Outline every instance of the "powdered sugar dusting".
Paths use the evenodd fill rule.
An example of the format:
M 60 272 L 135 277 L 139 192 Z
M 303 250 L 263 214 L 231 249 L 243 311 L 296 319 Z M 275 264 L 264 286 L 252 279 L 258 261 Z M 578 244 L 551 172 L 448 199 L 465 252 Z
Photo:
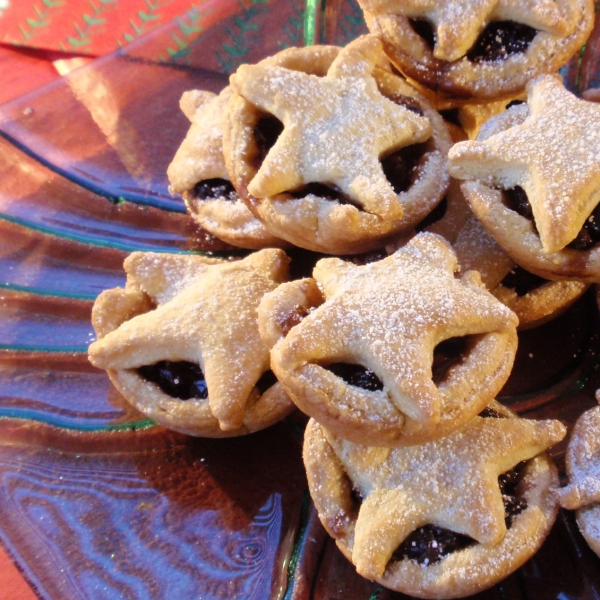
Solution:
M 392 552 L 412 531 L 426 523 L 432 523 L 469 536 L 488 547 L 496 546 L 505 536 L 504 509 L 497 481 L 498 476 L 523 460 L 533 457 L 565 436 L 565 428 L 557 421 L 538 422 L 521 419 L 489 419 L 475 418 L 459 431 L 432 442 L 421 445 L 393 449 L 359 446 L 326 432 L 326 436 L 346 472 L 359 491 L 363 499 L 356 525 L 352 557 L 360 573 L 368 577 L 381 577 Z
M 527 193 L 544 251 L 554 252 L 562 249 L 575 238 L 597 202 L 600 189 L 600 170 L 596 167 L 600 162 L 600 105 L 578 99 L 564 88 L 559 78 L 552 76 L 543 76 L 532 81 L 528 85 L 530 115 L 523 123 L 491 136 L 483 142 L 463 142 L 454 146 L 449 155 L 449 169 L 452 175 L 464 179 L 483 179 L 507 189 L 520 185 Z
M 422 233 L 386 259 L 360 267 L 334 258 L 324 259 L 317 263 L 313 275 L 322 287 L 327 300 L 298 325 L 298 335 L 282 342 L 281 355 L 288 368 L 293 370 L 311 360 L 314 353 L 322 359 L 346 357 L 376 372 L 389 393 L 389 401 L 402 413 L 422 424 L 436 422 L 440 419 L 441 403 L 440 393 L 432 380 L 431 366 L 434 347 L 444 339 L 474 334 L 515 331 L 516 316 L 481 286 L 463 282 L 455 277 L 457 266 L 455 255 L 445 240 L 436 234 Z M 474 379 L 484 376 L 485 371 L 473 360 Z
M 323 182 L 335 185 L 369 212 L 388 218 L 399 218 L 403 214 L 395 193 L 383 173 L 379 157 L 404 146 L 426 140 L 431 134 L 431 127 L 427 119 L 408 110 L 381 95 L 372 76 L 355 77 L 346 73 L 354 73 L 354 68 L 347 70 L 343 68 L 346 49 L 342 49 L 339 54 L 334 73 L 324 78 L 275 66 L 264 65 L 244 66 L 231 78 L 232 87 L 250 102 L 277 116 L 284 124 L 284 129 L 247 189 L 254 196 L 260 198 L 277 194 L 309 182 Z M 347 51 L 347 60 L 355 67 L 357 51 Z

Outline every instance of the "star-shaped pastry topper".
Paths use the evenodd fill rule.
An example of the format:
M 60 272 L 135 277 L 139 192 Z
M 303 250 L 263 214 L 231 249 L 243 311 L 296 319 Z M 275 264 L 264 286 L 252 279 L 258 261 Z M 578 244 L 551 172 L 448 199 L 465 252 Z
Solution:
M 409 18 L 430 20 L 435 32 L 434 57 L 448 62 L 458 60 L 468 52 L 488 24 L 494 21 L 515 21 L 529 26 L 535 29 L 562 36 L 567 33 L 568 26 L 554 0 L 393 0 L 361 0 L 365 9 L 376 14 L 399 14 Z
M 576 424 L 567 451 L 567 472 L 569 476 L 569 484 L 560 490 L 560 505 L 567 509 L 574 510 L 600 502 L 600 407 L 595 407 L 581 414 Z
M 579 99 L 565 89 L 559 76 L 545 75 L 530 81 L 527 86 L 528 102 L 530 114 L 523 123 L 491 136 L 484 141 L 467 141 L 456 144 L 449 153 L 449 172 L 455 177 L 462 179 L 479 180 L 508 189 L 520 186 L 527 194 L 544 251 L 549 253 L 561 250 L 575 238 L 600 199 L 600 105 Z
M 371 579 L 381 577 L 392 554 L 413 531 L 429 523 L 470 537 L 483 545 L 494 546 L 506 536 L 505 512 L 498 477 L 523 461 L 533 458 L 561 440 L 566 435 L 566 428 L 558 421 L 536 421 L 517 418 L 488 418 L 476 417 L 460 430 L 429 443 L 392 449 L 362 446 L 327 433 L 327 438 L 347 474 L 363 499 L 355 526 L 352 560 L 360 574 Z
M 263 295 L 287 279 L 288 258 L 282 250 L 268 249 L 250 255 L 242 260 L 233 262 L 209 260 L 201 256 L 142 253 L 133 253 L 125 262 L 129 286 L 138 286 L 157 304 L 156 309 L 132 318 L 90 346 L 89 357 L 92 364 L 103 369 L 133 369 L 163 361 L 187 361 L 200 365 L 206 381 L 210 409 L 224 431 L 235 430 L 242 426 L 246 401 L 261 375 L 269 369 L 269 353 L 259 335 L 256 309 Z
M 196 90 L 185 92 L 180 101 L 180 108 L 190 121 L 191 126 L 184 140 L 180 146 L 167 170 L 167 175 L 173 192 L 182 193 L 191 189 L 200 181 L 216 178 L 230 180 L 226 169 L 223 153 L 223 119 L 227 103 L 233 92 L 229 86 L 218 95 L 208 91 Z
M 339 362 L 358 363 L 377 374 L 394 406 L 404 415 L 425 427 L 438 424 L 441 414 L 441 395 L 432 378 L 433 351 L 436 345 L 445 339 L 494 332 L 515 332 L 517 317 L 486 290 L 475 271 L 459 279 L 454 276 L 458 269 L 456 257 L 447 241 L 435 234 L 421 233 L 390 256 L 379 261 L 361 266 L 335 258 L 321 259 L 312 274 L 323 291 L 326 301 L 315 309 L 272 350 L 272 364 L 275 371 L 297 373 L 315 365 Z M 476 372 L 471 379 L 486 376 L 481 372 Z
M 388 99 L 379 92 L 373 72 L 383 56 L 381 44 L 374 36 L 363 36 L 340 51 L 324 78 L 272 65 L 242 65 L 230 80 L 235 91 L 251 103 L 276 116 L 284 124 L 284 129 L 249 185 L 248 190 L 254 197 L 261 198 L 297 189 L 311 181 L 335 185 L 367 211 L 387 219 L 401 219 L 403 211 L 396 194 L 384 174 L 380 158 L 405 146 L 425 141 L 431 136 L 431 125 L 427 119 Z

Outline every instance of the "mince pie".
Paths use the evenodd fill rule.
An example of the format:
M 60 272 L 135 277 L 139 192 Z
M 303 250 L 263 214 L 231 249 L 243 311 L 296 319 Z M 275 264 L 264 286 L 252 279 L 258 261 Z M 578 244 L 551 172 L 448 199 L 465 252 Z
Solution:
M 103 292 L 94 305 L 92 320 L 99 339 L 89 347 L 89 358 L 94 366 L 107 370 L 112 381 L 127 400 L 143 413 L 164 426 L 187 434 L 210 437 L 222 437 L 240 435 L 266 427 L 283 418 L 294 406 L 270 372 L 268 350 L 259 336 L 256 309 L 262 296 L 287 279 L 289 259 L 281 249 L 266 249 L 234 262 L 193 255 L 160 254 L 135 252 L 126 259 L 124 266 L 128 276 L 125 288 L 117 288 Z
M 420 233 L 390 256 L 361 266 L 335 258 L 324 258 L 315 265 L 312 278 L 285 284 L 263 298 L 259 307 L 259 327 L 266 344 L 272 346 L 271 366 L 279 380 L 299 408 L 335 433 L 358 443 L 385 445 L 412 444 L 436 438 L 456 429 L 483 409 L 502 387 L 511 370 L 517 346 L 516 316 L 485 290 L 477 273 L 471 272 L 458 279 L 456 257 L 448 243 L 436 234 Z
M 542 73 L 555 72 L 569 60 L 584 43 L 591 31 L 594 21 L 594 3 L 590 0 L 430 0 L 359 0 L 370 30 L 382 40 L 386 52 L 396 67 L 407 77 L 413 79 L 440 94 L 463 99 L 496 99 L 518 93 L 524 89 L 528 80 Z
M 559 77 L 548 75 L 533 80 L 527 85 L 528 104 L 516 105 L 483 126 L 478 140 L 457 143 L 449 152 L 449 169 L 453 176 L 466 181 L 461 188 L 474 213 L 507 254 L 523 268 L 547 279 L 576 279 L 591 283 L 600 281 L 600 131 L 600 104 L 579 99 L 565 89 Z
M 462 270 L 475 270 L 480 273 L 482 281 L 495 297 L 515 312 L 519 320 L 518 330 L 529 329 L 543 324 L 560 315 L 572 305 L 590 287 L 586 283 L 579 281 L 551 281 L 533 274 L 517 265 L 502 249 L 486 231 L 482 224 L 471 214 L 456 237 L 453 246 Z
M 380 42 L 372 36 L 363 36 L 342 49 L 325 72 L 299 70 L 267 60 L 255 65 L 242 65 L 230 79 L 236 93 L 229 102 L 224 138 L 225 159 L 234 186 L 250 208 L 271 232 L 297 246 L 331 254 L 354 254 L 380 247 L 395 234 L 412 229 L 439 203 L 447 189 L 446 156 L 452 141 L 443 120 L 416 91 L 389 70 Z
M 335 435 L 311 418 L 306 430 L 303 455 L 311 495 L 322 523 L 343 553 L 355 566 L 358 573 L 391 589 L 422 598 L 452 598 L 466 596 L 490 587 L 517 569 L 537 551 L 551 529 L 557 514 L 558 473 L 553 463 L 543 452 L 565 437 L 566 429 L 559 421 L 537 421 L 518 418 L 503 418 L 506 409 L 495 403 L 488 416 L 476 416 L 458 430 L 440 439 L 416 446 L 390 448 L 359 445 Z
M 187 134 L 167 170 L 171 193 L 182 194 L 188 212 L 197 223 L 214 236 L 235 246 L 252 249 L 285 246 L 285 242 L 271 234 L 248 209 L 233 187 L 226 169 L 223 154 L 223 121 L 227 103 L 232 93 L 231 87 L 227 87 L 218 95 L 208 91 L 194 90 L 185 92 L 180 101 L 180 108 L 192 123 Z
M 560 503 L 564 509 L 576 510 L 576 518 L 579 529 L 594 552 L 600 556 L 600 407 L 594 407 L 581 415 L 575 425 L 568 447 L 566 457 L 566 466 L 569 479 L 569 484 L 561 490 Z

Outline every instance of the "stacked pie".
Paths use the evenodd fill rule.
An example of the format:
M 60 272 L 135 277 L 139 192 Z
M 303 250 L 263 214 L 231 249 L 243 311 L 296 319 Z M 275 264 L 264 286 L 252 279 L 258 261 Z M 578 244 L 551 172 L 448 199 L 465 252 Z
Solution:
M 452 0 L 445 2 L 434 0 L 359 0 L 369 27 L 384 43 L 386 52 L 398 69 L 407 77 L 438 94 L 453 100 L 466 101 L 476 98 L 481 101 L 493 101 L 521 93 L 529 80 L 542 73 L 555 72 L 569 60 L 584 44 L 593 26 L 594 18 L 594 6 L 592 0 Z
M 335 257 L 318 260 L 312 277 L 285 283 L 265 295 L 258 308 L 260 335 L 271 348 L 271 367 L 295 405 L 311 417 L 305 433 L 304 456 L 310 491 L 323 525 L 361 575 L 404 593 L 429 598 L 465 596 L 489 587 L 519 567 L 541 546 L 558 513 L 555 492 L 558 482 L 556 468 L 544 452 L 563 438 L 567 429 L 558 421 L 535 422 L 517 417 L 493 400 L 511 372 L 517 344 L 517 316 L 486 289 L 476 270 L 457 276 L 458 264 L 450 244 L 437 234 L 422 231 L 386 258 L 362 265 Z
M 546 452 L 568 433 L 562 422 L 522 419 L 495 400 L 512 371 L 520 329 L 535 327 L 564 312 L 591 284 L 600 282 L 600 213 L 600 105 L 567 92 L 556 71 L 583 45 L 593 25 L 593 4 L 587 0 L 405 0 L 361 0 L 370 32 L 344 47 L 291 48 L 236 71 L 220 95 L 194 89 L 181 98 L 181 108 L 192 124 L 168 170 L 171 191 L 182 196 L 191 218 L 212 235 L 249 253 L 242 259 L 135 252 L 125 262 L 127 285 L 100 294 L 92 318 L 99 339 L 89 347 L 90 362 L 107 371 L 118 390 L 139 410 L 162 425 L 192 435 L 218 437 L 242 436 L 273 424 L 297 408 L 309 416 L 303 454 L 310 492 L 324 527 L 361 575 L 392 589 L 423 598 L 460 598 L 490 587 L 525 563 L 544 542 L 560 506 L 579 509 L 600 499 L 584 468 L 594 457 L 571 458 L 569 486 L 559 493 L 558 471 Z M 302 268 L 292 263 L 295 248 L 305 250 Z
M 231 437 L 253 432 L 273 424 L 291 412 L 294 406 L 271 373 L 268 352 L 259 335 L 256 310 L 263 295 L 288 278 L 289 259 L 281 249 L 265 249 L 235 262 L 199 256 L 135 252 L 127 258 L 124 265 L 127 276 L 126 287 L 103 291 L 94 304 L 92 320 L 98 339 L 89 347 L 89 357 L 92 364 L 107 371 L 113 383 L 126 399 L 142 413 L 168 428 L 192 435 L 208 437 Z
M 600 557 L 600 462 L 598 458 L 600 451 L 600 407 L 594 407 L 584 412 L 577 421 L 568 445 L 566 464 L 569 480 L 569 484 L 561 490 L 560 505 L 566 509 L 575 510 L 577 522 L 580 530 L 586 540 L 595 553 Z

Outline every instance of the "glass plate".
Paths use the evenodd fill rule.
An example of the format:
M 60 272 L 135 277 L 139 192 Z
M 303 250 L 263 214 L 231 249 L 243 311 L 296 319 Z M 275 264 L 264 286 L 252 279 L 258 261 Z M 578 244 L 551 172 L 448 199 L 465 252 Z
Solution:
M 91 303 L 100 291 L 123 284 L 122 261 L 130 251 L 209 252 L 226 255 L 237 251 L 197 229 L 186 216 L 182 202 L 168 193 L 165 170 L 188 127 L 177 105 L 182 92 L 193 87 L 219 91 L 241 62 L 254 62 L 285 47 L 315 42 L 344 44 L 366 30 L 358 6 L 351 0 L 308 0 L 306 9 L 300 0 L 211 0 L 142 40 L 0 108 L 0 542 L 41 599 L 72 599 L 222 598 L 357 599 L 402 597 L 358 576 L 321 529 L 308 496 L 301 456 L 303 418 L 298 414 L 268 430 L 244 438 L 221 440 L 194 439 L 159 428 L 124 402 L 103 373 L 89 366 L 85 352 L 94 335 L 90 322 Z M 582 411 L 595 404 L 594 390 L 600 387 L 597 303 L 592 290 L 562 317 L 539 329 L 522 333 L 515 369 L 502 395 L 505 402 L 522 414 L 534 417 L 556 417 L 571 425 Z M 571 513 L 562 512 L 542 551 L 514 575 L 479 597 L 486 598 L 600 599 L 600 562 L 581 539 Z M 570 87 L 578 91 L 594 85 L 598 72 L 595 31 L 585 50 L 562 71 Z M 562 470 L 563 444 L 553 452 Z

